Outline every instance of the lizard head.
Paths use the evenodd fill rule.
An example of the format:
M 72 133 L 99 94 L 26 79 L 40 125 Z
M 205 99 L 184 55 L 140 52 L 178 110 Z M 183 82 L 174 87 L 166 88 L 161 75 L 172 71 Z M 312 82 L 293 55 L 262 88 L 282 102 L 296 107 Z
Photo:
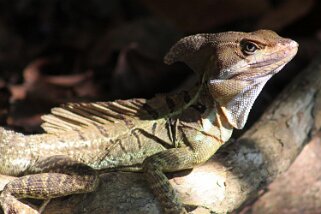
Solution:
M 249 33 L 237 32 L 227 32 L 216 35 L 217 39 L 215 39 L 215 45 L 212 45 L 214 52 L 210 57 L 205 69 L 210 77 L 208 78 L 227 80 L 225 79 L 242 80 L 248 80 L 255 79 L 272 74 L 276 73 L 283 68 L 285 64 L 289 62 L 296 54 L 298 49 L 298 44 L 293 40 L 281 37 L 274 32 L 269 30 L 260 30 Z
M 180 61 L 184 62 L 202 77 L 202 81 L 207 85 L 210 93 L 220 106 L 231 125 L 236 128 L 243 128 L 247 119 L 250 110 L 255 100 L 265 84 L 271 77 L 279 71 L 296 55 L 298 48 L 298 44 L 293 40 L 281 37 L 272 31 L 266 30 L 260 30 L 249 33 L 239 32 L 227 32 L 215 34 L 199 34 L 183 38 L 174 45 L 164 59 L 165 63 L 170 64 L 176 61 Z

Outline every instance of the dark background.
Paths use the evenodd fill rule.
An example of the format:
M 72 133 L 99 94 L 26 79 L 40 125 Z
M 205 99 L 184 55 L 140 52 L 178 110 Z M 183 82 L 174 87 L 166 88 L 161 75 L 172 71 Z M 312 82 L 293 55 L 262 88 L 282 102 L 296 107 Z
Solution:
M 255 104 L 246 128 L 252 124 L 287 84 L 294 77 L 308 65 L 321 49 L 321 1 L 312 0 L 163 0 L 46 0 L 0 0 L 0 125 L 12 128 L 25 133 L 35 133 L 40 132 L 41 115 L 49 112 L 51 107 L 67 102 L 104 101 L 137 97 L 151 98 L 155 93 L 163 93 L 177 90 L 183 86 L 191 85 L 192 71 L 180 62 L 170 67 L 162 63 L 162 59 L 170 47 L 181 37 L 197 33 L 212 33 L 229 30 L 238 31 L 251 31 L 263 28 L 277 31 L 282 36 L 292 38 L 300 44 L 299 53 L 292 62 L 269 82 Z M 318 191 L 308 192 L 306 197 L 311 197 L 311 204 L 302 209 L 302 204 L 293 202 L 300 201 L 301 191 L 295 191 L 297 184 L 303 182 L 297 174 L 302 174 L 298 167 L 291 176 L 293 186 L 289 187 L 294 192 L 283 194 L 269 186 L 270 193 L 278 195 L 280 203 L 273 197 L 261 201 L 265 211 L 256 212 L 254 208 L 262 205 L 249 205 L 242 213 L 273 213 L 275 209 L 279 213 L 321 213 L 320 200 L 315 199 L 321 198 L 320 183 L 321 173 L 318 179 L 308 182 L 306 189 L 313 185 Z M 310 162 L 304 159 L 310 165 L 321 165 L 317 162 Z M 242 133 L 236 131 L 235 138 Z M 289 208 L 286 204 L 293 204 Z

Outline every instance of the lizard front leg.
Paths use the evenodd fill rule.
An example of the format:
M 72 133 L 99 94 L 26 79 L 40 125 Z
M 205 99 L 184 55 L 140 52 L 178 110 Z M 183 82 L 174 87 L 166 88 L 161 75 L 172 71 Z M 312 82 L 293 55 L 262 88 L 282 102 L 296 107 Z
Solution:
M 165 212 L 165 213 L 178 214 L 187 213 L 187 212 L 180 200 L 178 196 L 165 175 L 164 172 L 170 172 L 193 168 L 194 167 L 208 160 L 217 150 L 221 144 L 212 137 L 208 136 L 204 136 L 202 142 L 198 141 L 189 141 L 189 147 L 175 148 L 163 151 L 153 155 L 145 159 L 143 163 L 143 167 L 145 174 L 147 180 L 151 189 L 160 202 Z
M 99 179 L 96 172 L 91 167 L 65 156 L 53 156 L 40 161 L 39 161 L 28 170 L 28 172 L 33 174 L 20 177 L 8 183 L 4 188 L 0 196 L 0 202 L 5 214 L 14 213 L 37 213 L 39 212 L 22 203 L 17 199 L 24 198 L 49 199 L 74 194 L 94 191 L 98 184 Z

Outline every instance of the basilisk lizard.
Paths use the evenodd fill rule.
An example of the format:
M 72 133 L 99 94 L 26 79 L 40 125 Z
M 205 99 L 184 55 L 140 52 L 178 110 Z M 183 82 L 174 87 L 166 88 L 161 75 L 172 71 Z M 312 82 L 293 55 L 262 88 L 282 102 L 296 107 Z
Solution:
M 4 188 L 0 196 L 0 202 L 5 213 L 39 213 L 17 199 L 34 198 L 47 200 L 67 195 L 94 191 L 99 182 L 98 174 L 105 169 L 132 170 L 143 171 L 151 189 L 160 201 L 165 213 L 187 213 L 164 173 L 192 168 L 207 161 L 231 136 L 233 128 L 241 129 L 244 125 L 254 101 L 267 81 L 295 56 L 299 45 L 295 41 L 278 36 L 274 31 L 260 30 L 251 33 L 237 32 L 228 32 L 213 34 L 199 34 L 186 37 L 177 42 L 165 57 L 165 63 L 169 64 L 179 61 L 184 62 L 200 76 L 200 83 L 190 90 L 171 95 L 159 95 L 149 100 L 141 99 L 117 100 L 113 102 L 71 103 L 52 109 L 51 114 L 43 116 L 44 122 L 42 126 L 47 133 L 28 136 L 0 128 L 0 174 L 19 176 L 18 178 L 8 183 Z

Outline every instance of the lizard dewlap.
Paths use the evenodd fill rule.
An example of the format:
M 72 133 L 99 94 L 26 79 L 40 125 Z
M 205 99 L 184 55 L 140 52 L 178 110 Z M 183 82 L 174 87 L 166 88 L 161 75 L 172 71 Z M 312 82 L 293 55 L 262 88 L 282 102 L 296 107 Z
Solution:
M 188 91 L 182 91 L 174 95 L 159 95 L 149 100 L 143 99 L 117 100 L 113 102 L 71 103 L 52 109 L 51 114 L 42 117 L 44 121 L 42 125 L 46 133 L 33 135 L 25 135 L 0 128 L 0 174 L 19 176 L 6 185 L 0 195 L 0 203 L 5 213 L 39 213 L 18 199 L 24 198 L 49 199 L 68 195 L 95 191 L 99 181 L 98 172 L 108 169 L 142 171 L 151 189 L 159 200 L 165 213 L 186 213 L 186 210 L 164 173 L 192 168 L 207 161 L 231 136 L 233 128 L 243 128 L 253 103 L 268 80 L 285 66 L 296 54 L 298 45 L 295 41 L 278 36 L 274 31 L 260 30 L 253 32 L 226 32 L 214 34 L 199 34 L 186 37 L 177 42 L 165 57 L 165 63 L 170 64 L 177 61 L 182 61 L 192 68 L 200 77 L 200 83 Z

